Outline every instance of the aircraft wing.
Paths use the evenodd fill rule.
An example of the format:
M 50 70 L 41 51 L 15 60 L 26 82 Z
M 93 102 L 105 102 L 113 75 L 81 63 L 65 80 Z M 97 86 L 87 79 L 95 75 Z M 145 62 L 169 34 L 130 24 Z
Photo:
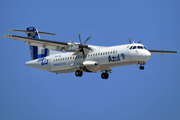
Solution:
M 178 53 L 178 51 L 170 51 L 158 50 L 148 50 L 149 52 L 154 53 L 162 54 L 169 53 Z
M 42 39 L 31 38 L 27 37 L 12 35 L 4 35 L 3 37 L 9 38 L 17 40 L 25 41 L 25 45 L 26 44 L 34 46 L 42 47 L 52 49 L 59 51 L 61 50 L 62 51 L 66 51 L 73 52 L 78 50 L 78 46 L 75 44 L 63 42 L 55 41 L 48 40 Z

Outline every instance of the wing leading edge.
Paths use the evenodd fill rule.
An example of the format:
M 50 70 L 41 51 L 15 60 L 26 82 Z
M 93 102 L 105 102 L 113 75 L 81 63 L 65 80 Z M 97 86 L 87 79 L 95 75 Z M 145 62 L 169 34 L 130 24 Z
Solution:
M 159 50 L 148 50 L 149 52 L 154 53 L 162 54 L 169 53 L 178 53 L 178 51 L 171 51 Z

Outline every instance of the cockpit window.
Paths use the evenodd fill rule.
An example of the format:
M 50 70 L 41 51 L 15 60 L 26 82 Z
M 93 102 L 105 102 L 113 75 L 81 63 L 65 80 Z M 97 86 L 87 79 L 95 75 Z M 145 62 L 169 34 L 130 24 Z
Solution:
M 147 49 L 143 46 L 132 46 L 128 49 Z
M 133 46 L 132 46 L 128 49 L 132 49 Z
M 136 46 L 134 46 L 133 49 L 136 49 Z
M 137 45 L 138 49 L 143 49 L 143 47 L 142 46 L 138 46 Z

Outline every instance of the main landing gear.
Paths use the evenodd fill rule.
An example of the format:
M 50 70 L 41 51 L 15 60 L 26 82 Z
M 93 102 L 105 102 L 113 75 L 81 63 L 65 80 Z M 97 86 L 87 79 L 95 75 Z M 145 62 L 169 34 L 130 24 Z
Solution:
M 142 65 L 145 65 L 145 62 L 139 62 L 140 66 L 139 67 L 140 70 L 144 70 L 144 66 Z
M 108 79 L 109 78 L 109 74 L 106 72 L 104 72 L 101 74 L 101 78 L 104 79 Z
M 79 70 L 77 70 L 76 69 L 75 74 L 77 77 L 81 77 L 83 75 L 83 71 Z
M 111 73 L 112 70 L 105 70 L 106 71 L 101 74 L 101 77 L 102 79 L 108 79 L 109 78 L 109 73 Z M 108 72 L 110 72 L 108 73 Z

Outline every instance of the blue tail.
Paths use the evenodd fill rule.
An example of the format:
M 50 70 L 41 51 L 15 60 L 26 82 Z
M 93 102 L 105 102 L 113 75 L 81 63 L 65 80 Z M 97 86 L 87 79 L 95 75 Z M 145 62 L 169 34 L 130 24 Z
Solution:
M 45 57 L 49 55 L 49 49 L 40 47 L 32 46 L 30 46 L 31 58 L 32 60 L 40 58 Z M 27 33 L 28 37 L 39 39 L 40 39 L 40 37 L 38 33 L 38 30 L 34 27 L 30 27 L 26 28 L 27 31 L 31 31 L 33 32 L 29 32 L 28 35 Z

